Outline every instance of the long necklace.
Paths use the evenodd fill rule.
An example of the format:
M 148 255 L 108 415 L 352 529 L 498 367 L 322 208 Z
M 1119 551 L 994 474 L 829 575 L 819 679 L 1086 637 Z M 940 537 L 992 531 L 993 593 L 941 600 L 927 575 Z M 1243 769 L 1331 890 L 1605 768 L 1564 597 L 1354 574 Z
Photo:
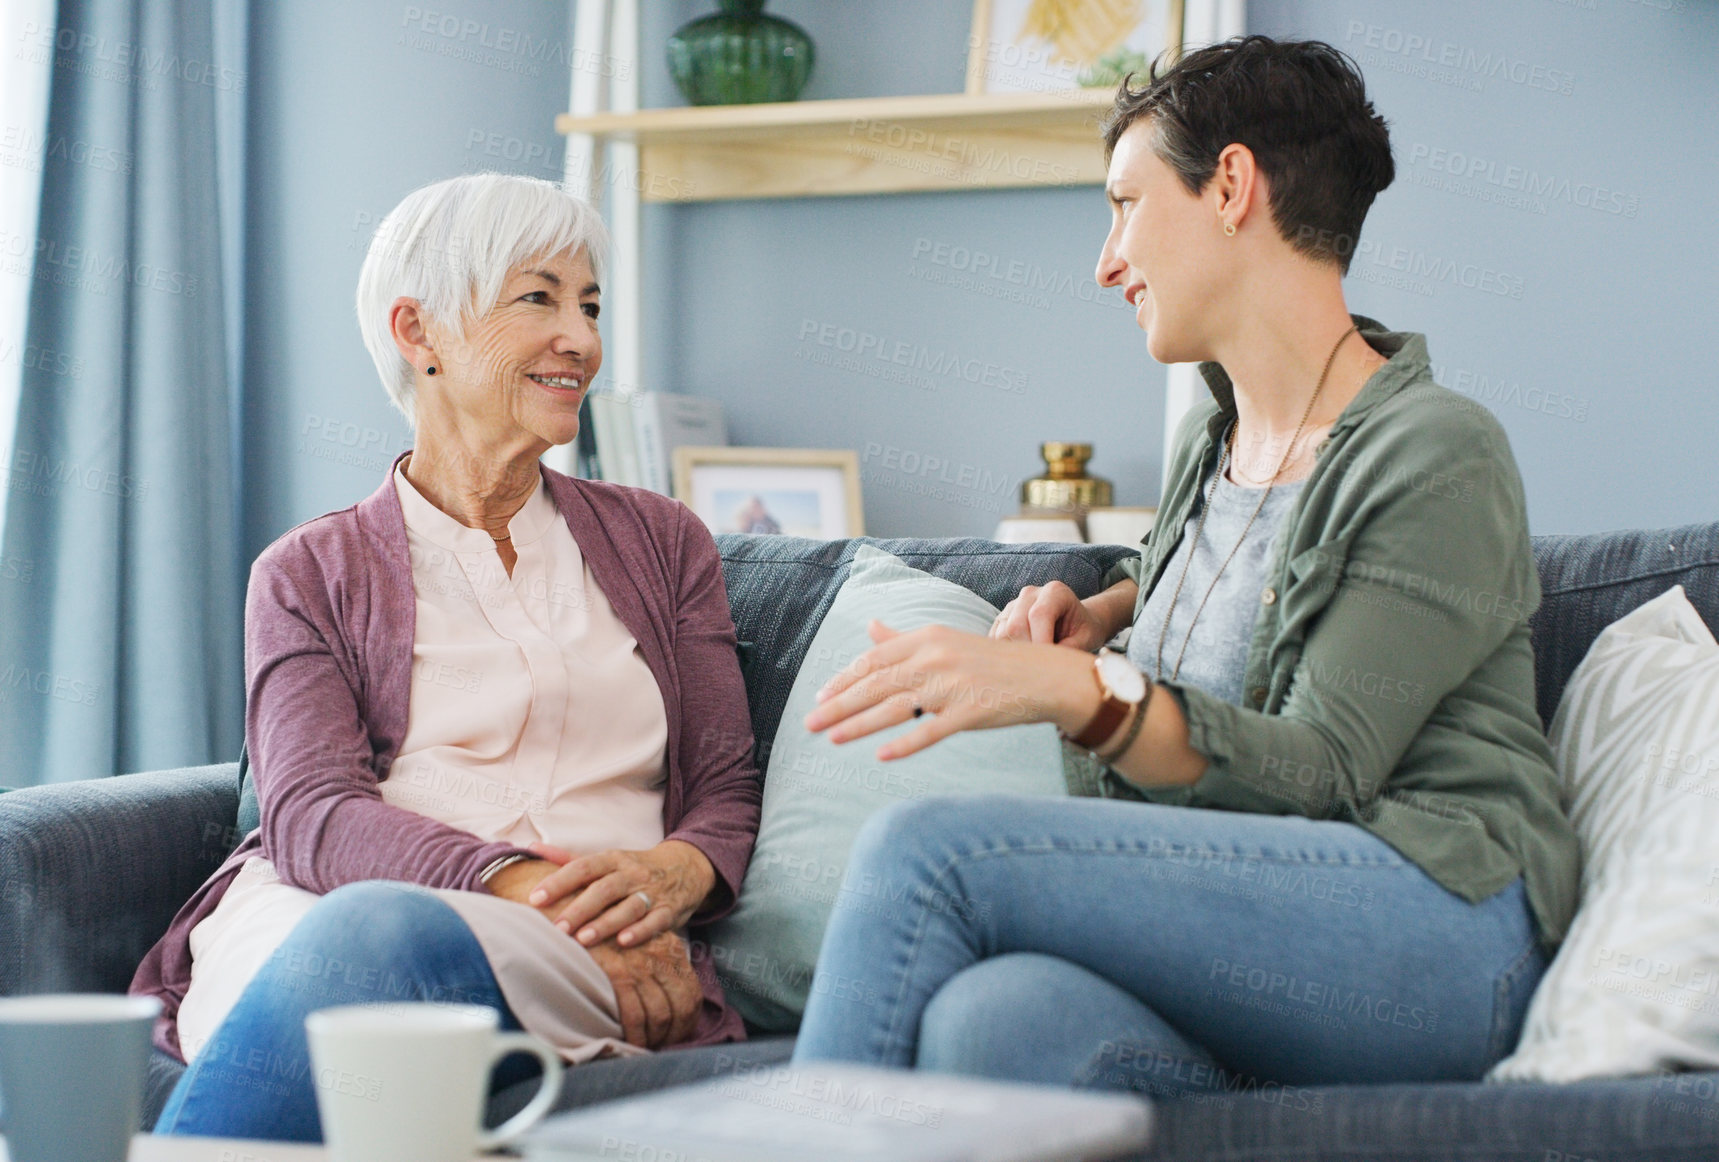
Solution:
M 1234 557 L 1270 495 L 1277 478 L 1282 472 L 1326 381 L 1338 350 L 1349 335 L 1358 329 L 1358 325 L 1352 325 L 1333 346 L 1315 388 L 1284 456 L 1236 544 L 1220 566 L 1192 618 L 1171 674 L 1171 681 L 1177 678 L 1195 624 L 1223 572 Z M 1172 615 L 1193 559 L 1220 480 L 1233 453 L 1239 418 L 1231 424 L 1228 439 L 1221 457 L 1192 542 L 1166 614 L 1158 643 L 1156 680 L 1163 681 L 1163 649 Z

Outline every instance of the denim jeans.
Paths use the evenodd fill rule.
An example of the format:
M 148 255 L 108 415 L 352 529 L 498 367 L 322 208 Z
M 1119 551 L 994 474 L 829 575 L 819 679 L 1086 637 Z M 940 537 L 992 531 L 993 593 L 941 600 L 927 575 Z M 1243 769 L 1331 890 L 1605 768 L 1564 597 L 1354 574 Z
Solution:
M 1270 1085 L 1476 1079 L 1513 1048 L 1531 994 L 1546 965 L 1520 879 L 1477 904 L 1453 895 L 1387 845 L 1354 824 L 1096 799 L 1055 800 L 993 795 L 895 804 L 868 821 L 858 839 L 825 937 L 795 1053 L 795 1061 L 845 1060 L 1052 1084 L 1169 1093 Z
M 252 980 L 214 1034 L 181 1077 L 156 1123 L 155 1133 L 314 1142 L 322 1140 L 304 1020 L 309 1013 L 336 1005 L 412 1001 L 487 1005 L 499 1011 L 503 1029 L 521 1027 L 505 1001 L 480 945 L 457 912 L 429 893 L 398 882 L 370 881 L 343 886 L 321 897 Z M 541 1067 L 519 1068 L 525 1057 L 510 1057 L 497 1072 L 497 1086 L 511 1084 Z

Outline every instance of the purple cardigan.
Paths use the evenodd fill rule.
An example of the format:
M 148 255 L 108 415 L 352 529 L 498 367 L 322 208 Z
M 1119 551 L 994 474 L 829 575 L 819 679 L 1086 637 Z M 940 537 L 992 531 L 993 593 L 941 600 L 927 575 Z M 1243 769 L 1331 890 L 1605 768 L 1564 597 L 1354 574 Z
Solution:
M 246 612 L 247 737 L 262 821 L 186 904 L 137 970 L 130 992 L 161 998 L 165 1010 L 155 1029 L 155 1044 L 181 1060 L 175 1016 L 191 979 L 190 932 L 216 905 L 246 859 L 259 854 L 271 859 L 284 882 L 321 894 L 362 879 L 388 879 L 447 889 L 483 891 L 478 873 L 497 857 L 519 851 L 384 802 L 379 791 L 406 733 L 416 609 L 406 527 L 391 471 L 379 489 L 360 504 L 298 525 L 268 547 L 252 566 Z M 544 468 L 547 485 L 599 586 L 635 638 L 661 690 L 669 725 L 664 823 L 667 836 L 697 845 L 714 866 L 718 887 L 695 923 L 709 923 L 733 909 L 759 826 L 761 787 L 752 758 L 754 740 L 719 556 L 708 530 L 684 505 L 651 492 L 572 478 Z M 692 1046 L 745 1038 L 742 1021 L 726 1003 L 706 944 L 693 941 L 693 961 L 706 999 Z

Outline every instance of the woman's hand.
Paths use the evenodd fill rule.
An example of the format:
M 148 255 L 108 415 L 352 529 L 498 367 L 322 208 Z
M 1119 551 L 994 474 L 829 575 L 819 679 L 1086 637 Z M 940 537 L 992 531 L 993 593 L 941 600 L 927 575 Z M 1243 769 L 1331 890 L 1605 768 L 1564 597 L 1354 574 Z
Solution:
M 613 850 L 577 857 L 546 844 L 533 844 L 530 849 L 543 858 L 563 863 L 540 878 L 524 900 L 589 949 L 613 937 L 622 948 L 640 945 L 658 935 L 681 928 L 700 907 L 717 882 L 712 864 L 696 846 L 679 840 L 667 840 L 646 851 Z
M 1062 645 L 1094 653 L 1114 634 L 1066 584 L 1054 580 L 1044 586 L 1026 586 L 1001 612 L 990 627 L 989 636 L 996 639 Z
M 537 857 L 512 863 L 494 873 L 484 885 L 493 896 L 528 905 L 531 893 L 543 879 L 571 859 L 571 854 L 546 844 L 535 843 L 526 848 Z M 548 908 L 538 908 L 552 923 L 556 916 Z
M 625 1038 L 629 1043 L 648 1049 L 659 1049 L 688 1040 L 695 1033 L 703 999 L 702 989 L 692 967 L 686 942 L 673 932 L 665 932 L 641 942 L 637 947 L 623 949 L 610 942 L 590 947 L 589 952 L 612 982 Z
M 874 620 L 868 628 L 875 645 L 819 690 L 819 706 L 804 720 L 809 731 L 830 731 L 831 742 L 844 743 L 917 717 L 916 708 L 926 716 L 918 728 L 880 747 L 876 755 L 882 762 L 911 755 L 958 731 L 1048 721 L 1071 733 L 1080 730 L 1097 712 L 1101 700 L 1092 674 L 1093 658 L 1075 649 L 993 639 L 936 626 L 901 634 Z
M 702 988 L 693 970 L 687 945 L 675 932 L 667 931 L 626 941 L 628 948 L 609 940 L 587 947 L 592 958 L 611 980 L 626 1041 L 645 1048 L 656 1049 L 689 1039 L 695 1031 L 703 999 Z M 548 877 L 574 861 L 570 853 L 548 844 L 534 842 L 527 849 L 537 856 L 507 866 L 493 876 L 487 886 L 497 896 L 533 906 L 553 922 L 567 906 L 567 895 L 559 892 L 539 905 L 531 901 L 536 889 Z M 603 855 L 651 855 L 647 853 L 612 852 Z

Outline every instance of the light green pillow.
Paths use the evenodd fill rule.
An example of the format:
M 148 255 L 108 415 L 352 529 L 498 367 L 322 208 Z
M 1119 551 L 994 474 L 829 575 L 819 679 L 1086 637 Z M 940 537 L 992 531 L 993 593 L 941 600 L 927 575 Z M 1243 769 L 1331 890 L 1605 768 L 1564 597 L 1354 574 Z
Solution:
M 968 589 L 912 568 L 891 554 L 863 545 L 807 652 L 784 709 L 768 760 L 758 841 L 735 910 L 711 931 L 712 956 L 728 999 L 752 1025 L 778 1033 L 796 1030 L 808 996 L 816 958 L 857 831 L 875 810 L 904 799 L 999 792 L 1065 795 L 1062 746 L 1049 723 L 960 733 L 910 757 L 880 763 L 874 755 L 883 742 L 913 728 L 911 721 L 839 747 L 803 727 L 819 687 L 872 645 L 866 626 L 874 617 L 901 631 L 937 624 L 979 633 L 987 632 L 998 610 Z

